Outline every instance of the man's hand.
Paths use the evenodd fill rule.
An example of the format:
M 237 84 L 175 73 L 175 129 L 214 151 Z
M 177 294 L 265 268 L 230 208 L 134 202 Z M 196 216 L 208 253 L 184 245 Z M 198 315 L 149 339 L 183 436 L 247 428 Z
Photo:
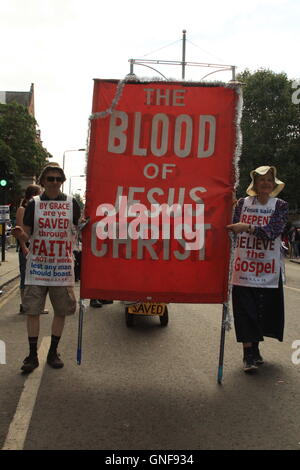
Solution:
M 86 217 L 88 218 L 81 218 L 78 225 L 78 230 L 81 231 L 82 231 L 89 222 L 90 221 L 90 217 Z

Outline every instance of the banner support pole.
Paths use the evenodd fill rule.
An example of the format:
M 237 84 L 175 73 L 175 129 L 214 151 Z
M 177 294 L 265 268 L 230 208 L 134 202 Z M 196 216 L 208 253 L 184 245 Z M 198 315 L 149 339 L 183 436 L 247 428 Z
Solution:
M 217 380 L 220 385 L 222 384 L 223 373 L 224 355 L 225 340 L 226 324 L 226 319 L 228 312 L 228 306 L 227 304 L 223 304 L 222 316 L 221 333 L 220 343 L 219 360 L 218 372 L 218 376 Z
M 83 318 L 85 306 L 84 305 L 84 301 L 85 300 L 81 299 L 79 301 L 79 315 L 78 332 L 78 336 L 77 355 L 77 364 L 80 365 L 81 365 L 82 352 L 82 346 L 83 326 Z
M 77 364 L 81 366 L 82 351 L 82 347 L 83 325 L 83 319 L 85 308 L 84 299 L 80 298 L 79 302 L 79 313 L 78 334 L 77 355 Z M 90 221 L 90 217 L 85 217 L 87 218 L 83 219 L 81 223 L 79 223 L 78 228 L 78 232 L 82 232 L 85 227 L 87 226 Z

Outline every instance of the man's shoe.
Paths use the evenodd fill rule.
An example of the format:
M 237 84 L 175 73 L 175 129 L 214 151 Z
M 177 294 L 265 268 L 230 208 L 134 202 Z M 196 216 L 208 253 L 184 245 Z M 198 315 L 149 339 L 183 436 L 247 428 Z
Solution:
M 258 343 L 254 343 L 256 342 L 252 343 L 252 352 L 254 361 L 256 365 L 260 365 L 264 364 L 264 362 L 263 358 L 260 353 Z
M 98 301 L 102 303 L 104 305 L 108 304 L 112 304 L 114 302 L 112 300 L 108 300 L 98 299 Z
M 63 362 L 60 358 L 60 356 L 57 352 L 51 353 L 49 351 L 47 358 L 47 362 L 51 367 L 55 369 L 59 369 L 64 367 L 64 363 Z
M 90 302 L 90 306 L 94 308 L 101 308 L 102 306 L 102 302 L 97 299 L 91 299 Z
M 30 356 L 29 354 L 29 356 L 25 358 L 23 362 L 23 367 L 22 365 L 21 370 L 25 373 L 30 373 L 36 368 L 39 366 L 39 361 L 37 356 Z
M 244 372 L 251 372 L 256 370 L 257 368 L 257 366 L 254 360 L 253 354 L 252 352 L 252 348 L 245 348 L 244 351 L 244 356 L 243 360 L 244 368 Z

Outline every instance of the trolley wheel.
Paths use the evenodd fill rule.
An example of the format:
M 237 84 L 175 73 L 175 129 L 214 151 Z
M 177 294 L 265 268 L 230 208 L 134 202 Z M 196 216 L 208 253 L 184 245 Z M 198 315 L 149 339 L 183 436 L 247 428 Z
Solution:
M 164 315 L 160 316 L 160 323 L 162 327 L 164 327 L 168 325 L 169 318 L 168 313 L 168 309 L 166 305 L 165 310 Z
M 126 325 L 127 327 L 131 327 L 134 326 L 134 315 L 129 313 L 128 311 L 128 307 L 126 307 L 125 310 L 125 317 Z

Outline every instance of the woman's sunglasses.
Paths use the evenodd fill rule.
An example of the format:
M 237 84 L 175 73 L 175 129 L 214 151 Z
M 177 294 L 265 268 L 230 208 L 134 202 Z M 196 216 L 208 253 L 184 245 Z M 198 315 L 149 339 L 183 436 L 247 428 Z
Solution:
M 63 182 L 64 180 L 64 178 L 60 176 L 59 177 L 49 176 L 47 178 L 46 176 L 46 181 L 49 182 L 55 182 L 53 181 L 59 182 Z

